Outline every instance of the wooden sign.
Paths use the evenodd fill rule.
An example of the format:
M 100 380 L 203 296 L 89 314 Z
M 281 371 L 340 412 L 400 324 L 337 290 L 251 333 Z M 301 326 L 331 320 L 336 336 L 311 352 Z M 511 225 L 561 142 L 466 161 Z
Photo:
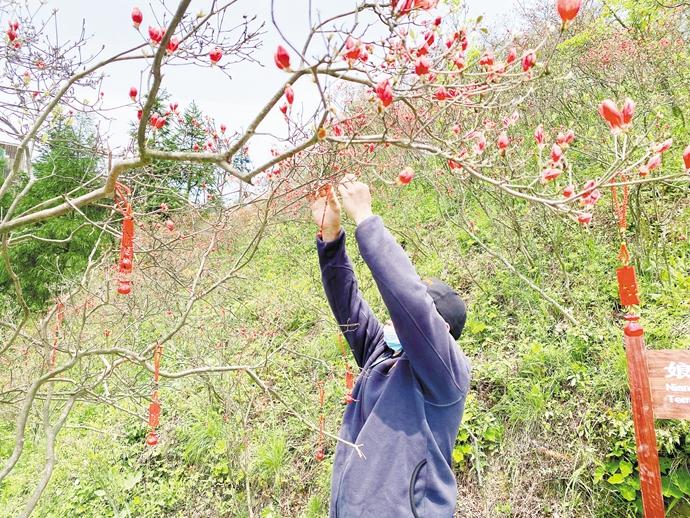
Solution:
M 646 350 L 649 381 L 652 398 L 654 418 L 660 419 L 690 419 L 690 350 Z

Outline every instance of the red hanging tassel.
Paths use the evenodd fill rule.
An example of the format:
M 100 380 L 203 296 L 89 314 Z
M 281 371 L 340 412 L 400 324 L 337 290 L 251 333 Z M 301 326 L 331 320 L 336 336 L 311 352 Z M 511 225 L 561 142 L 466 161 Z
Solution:
M 134 222 L 131 205 L 127 200 L 130 190 L 124 185 L 117 183 L 115 189 L 115 199 L 116 209 L 120 211 L 123 215 L 119 265 L 118 270 L 120 274 L 117 291 L 119 294 L 124 295 L 131 293 L 131 281 L 128 276 L 132 273 L 133 263 L 133 250 Z
M 314 458 L 318 461 L 322 461 L 325 457 L 323 445 L 324 443 L 324 432 L 325 420 L 323 412 L 324 400 L 324 389 L 322 381 L 318 381 L 320 414 L 319 417 L 319 434 L 317 446 L 317 450 Z
M 343 335 L 339 334 L 337 336 L 338 345 L 344 360 L 346 368 L 345 377 L 345 381 L 346 393 L 344 397 L 344 404 L 349 404 L 355 401 L 352 394 L 353 389 L 354 385 L 354 375 L 351 368 L 349 363 L 346 349 L 343 343 L 342 336 Z
M 56 322 L 53 328 L 54 339 L 49 362 L 51 368 L 54 368 L 56 364 L 57 350 L 59 338 L 61 332 L 61 328 L 64 318 L 65 310 L 65 306 L 58 297 L 56 304 Z
M 153 357 L 154 369 L 154 389 L 149 407 L 148 425 L 150 429 L 146 441 L 149 446 L 155 446 L 158 442 L 158 437 L 156 430 L 160 423 L 161 408 L 158 389 L 159 389 L 159 379 L 160 365 L 162 357 L 163 348 L 161 344 L 157 343 L 155 348 Z

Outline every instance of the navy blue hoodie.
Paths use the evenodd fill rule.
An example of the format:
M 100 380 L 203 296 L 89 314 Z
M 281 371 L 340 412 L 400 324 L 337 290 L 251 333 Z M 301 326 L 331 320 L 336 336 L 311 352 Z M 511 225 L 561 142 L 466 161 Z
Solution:
M 330 518 L 402 518 L 406 517 L 449 518 L 453 516 L 457 492 L 456 482 L 451 467 L 451 456 L 463 413 L 470 377 L 469 362 L 452 337 L 405 252 L 385 227 L 380 216 L 372 215 L 361 222 L 354 232 L 361 254 L 370 269 L 403 347 L 402 353 L 396 354 L 383 341 L 383 327 L 364 300 L 357 284 L 351 262 L 346 253 L 344 229 L 334 241 L 326 242 L 317 237 L 317 246 L 324 289 L 331 308 L 361 370 L 353 390 L 354 402 L 346 406 L 339 437 L 361 446 L 365 458 L 361 458 L 353 448 L 337 442 L 331 485 Z

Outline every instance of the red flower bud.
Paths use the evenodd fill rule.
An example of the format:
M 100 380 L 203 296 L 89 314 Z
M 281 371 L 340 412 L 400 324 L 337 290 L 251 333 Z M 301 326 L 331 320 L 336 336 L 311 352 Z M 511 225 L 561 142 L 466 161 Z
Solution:
M 561 161 L 563 154 L 561 147 L 558 144 L 554 143 L 552 147 L 551 154 L 551 161 L 555 164 L 559 163 Z
M 141 11 L 138 7 L 134 7 L 132 10 L 131 14 L 131 18 L 133 23 L 134 28 L 138 29 L 143 20 L 143 15 Z
M 209 57 L 212 64 L 213 65 L 217 64 L 221 59 L 223 55 L 222 50 L 218 47 L 214 48 L 211 52 L 210 50 Z
M 555 168 L 547 168 L 542 172 L 541 177 L 541 182 L 544 183 L 554 180 L 561 174 L 562 170 Z
M 165 223 L 166 227 L 170 232 L 174 231 L 175 227 L 174 223 L 172 220 L 168 219 Z
M 557 0 L 557 10 L 559 15 L 562 20 L 564 25 L 573 20 L 576 16 L 581 8 L 582 0 Z
M 285 103 L 282 104 L 281 104 L 279 108 L 281 112 L 285 115 L 287 115 L 287 114 L 288 105 Z
M 669 150 L 671 147 L 673 143 L 673 139 L 669 138 L 660 144 L 656 144 L 653 148 L 653 152 L 658 153 L 663 153 Z
M 685 149 L 682 155 L 686 171 L 686 172 L 690 172 L 690 145 L 688 145 Z
M 623 124 L 626 127 L 630 125 L 632 121 L 633 115 L 634 115 L 635 105 L 634 101 L 629 98 L 627 98 L 624 103 L 621 113 Z
M 382 105 L 385 107 L 389 106 L 393 100 L 393 91 L 388 79 L 385 79 L 377 83 L 375 90 L 377 96 L 381 101 Z
M 512 47 L 509 51 L 507 56 L 506 59 L 506 63 L 508 64 L 512 64 L 517 58 L 517 51 L 515 47 Z
M 282 45 L 278 45 L 274 55 L 274 61 L 277 67 L 282 70 L 286 70 L 290 68 L 290 57 L 286 49 Z
M 534 137 L 537 144 L 540 148 L 544 146 L 544 132 L 543 127 L 541 124 L 535 129 L 534 133 Z
M 593 214 L 584 212 L 578 214 L 577 221 L 582 225 L 586 225 L 590 223 L 592 219 L 592 215 Z
M 497 143 L 499 150 L 504 150 L 509 146 L 510 142 L 510 140 L 506 132 L 504 130 L 499 136 Z
M 161 41 L 165 33 L 165 28 L 156 28 L 149 26 L 148 31 L 150 40 L 154 45 L 158 45 Z
M 179 38 L 175 36 L 172 36 L 166 48 L 166 50 L 167 54 L 171 55 L 172 54 L 176 51 L 179 46 Z
M 575 187 L 571 184 L 564 188 L 563 192 L 562 193 L 565 198 L 570 198 L 574 195 L 575 191 Z
M 221 133 L 225 133 L 227 129 L 226 125 L 223 123 L 221 123 L 220 126 Z
M 136 87 L 131 87 L 129 91 L 129 95 L 132 101 L 135 102 L 138 94 L 138 91 Z
M 405 185 L 409 184 L 412 180 L 414 176 L 414 172 L 411 167 L 405 167 L 399 174 L 397 180 L 399 184 Z
M 535 51 L 530 49 L 530 50 L 526 51 L 522 58 L 522 70 L 525 72 L 529 71 L 536 63 L 537 60 Z
M 292 105 L 294 101 L 294 92 L 291 86 L 287 84 L 284 91 L 286 99 L 288 103 L 288 104 Z
M 649 171 L 651 171 L 661 166 L 662 161 L 662 157 L 659 153 L 652 155 L 646 165 L 646 166 Z

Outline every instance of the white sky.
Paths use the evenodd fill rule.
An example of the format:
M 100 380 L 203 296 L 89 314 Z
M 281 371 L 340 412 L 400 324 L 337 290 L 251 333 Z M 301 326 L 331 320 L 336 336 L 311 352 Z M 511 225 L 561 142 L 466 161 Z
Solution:
M 266 22 L 262 46 L 254 55 L 264 66 L 254 63 L 242 63 L 233 67 L 231 81 L 216 67 L 167 67 L 163 85 L 182 109 L 194 99 L 205 113 L 226 124 L 230 131 L 243 129 L 286 78 L 286 74 L 274 67 L 272 55 L 277 45 L 282 42 L 270 19 L 270 0 L 239 0 L 229 11 L 231 25 L 243 15 L 257 15 L 259 20 Z M 28 0 L 30 7 L 44 4 L 40 12 L 46 17 L 54 9 L 58 9 L 58 25 L 61 39 L 77 38 L 84 21 L 87 36 L 92 36 L 90 46 L 94 50 L 104 45 L 103 57 L 139 43 L 142 39 L 131 26 L 130 13 L 133 6 L 138 6 L 145 15 L 141 28 L 145 32 L 152 19 L 152 9 L 147 0 Z M 106 106 L 118 106 L 128 103 L 129 86 L 138 85 L 142 63 L 131 62 L 109 67 L 103 89 Z M 287 37 L 300 48 L 308 31 L 308 0 L 275 0 L 277 18 Z M 492 26 L 504 22 L 514 8 L 515 0 L 468 0 L 467 7 L 473 16 L 483 14 L 487 25 Z M 110 144 L 114 149 L 127 143 L 128 124 L 136 117 L 136 107 L 129 106 L 113 113 L 115 119 L 109 126 L 100 128 L 108 131 Z M 321 11 L 324 16 L 344 11 L 357 4 L 356 0 L 312 0 L 313 9 Z M 261 128 L 272 133 L 285 134 L 285 123 L 281 114 L 275 110 Z M 263 162 L 269 151 L 268 143 L 250 145 L 250 156 L 255 164 Z M 300 100 L 314 98 L 309 83 L 295 87 L 296 99 L 294 110 L 298 112 Z M 190 12 L 205 11 L 211 3 L 207 0 L 193 0 Z M 168 0 L 169 9 L 173 10 L 177 2 Z M 154 8 L 160 12 L 160 5 L 153 1 Z

